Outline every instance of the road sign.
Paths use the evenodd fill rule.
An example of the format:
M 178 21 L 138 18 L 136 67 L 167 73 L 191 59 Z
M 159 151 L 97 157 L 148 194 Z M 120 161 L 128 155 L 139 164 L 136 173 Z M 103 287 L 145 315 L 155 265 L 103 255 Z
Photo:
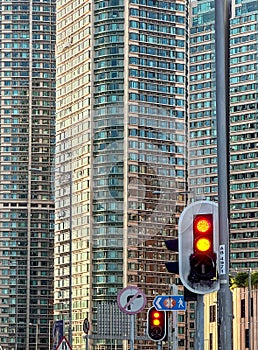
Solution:
M 173 296 L 175 295 L 171 295 L 165 296 L 167 295 L 164 295 L 160 296 L 156 296 L 153 302 L 154 307 L 158 310 L 163 311 L 185 311 L 186 309 L 186 304 L 183 296 L 179 295 Z
M 72 349 L 66 337 L 64 335 L 57 347 L 56 350 L 72 350 Z
M 138 313 L 144 309 L 146 305 L 147 300 L 145 294 L 138 288 L 134 286 L 128 286 L 120 291 L 118 294 L 117 299 L 118 305 L 121 311 L 128 314 L 134 314 Z
M 219 264 L 220 268 L 220 275 L 226 274 L 226 260 L 225 245 L 220 245 L 220 266 Z
M 90 324 L 88 320 L 88 318 L 85 318 L 84 322 L 83 323 L 83 330 L 85 334 L 88 334 L 90 326 Z
M 53 350 L 56 350 L 58 345 L 62 339 L 64 335 L 64 321 L 62 320 L 56 320 L 53 326 Z

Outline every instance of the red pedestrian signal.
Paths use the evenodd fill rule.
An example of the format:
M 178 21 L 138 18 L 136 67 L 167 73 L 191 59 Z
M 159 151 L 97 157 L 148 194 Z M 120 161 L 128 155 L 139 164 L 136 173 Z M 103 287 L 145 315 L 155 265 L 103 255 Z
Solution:
M 162 341 L 166 336 L 166 312 L 164 311 L 157 311 L 155 307 L 151 307 L 148 311 L 147 320 L 147 333 L 150 339 L 154 341 Z

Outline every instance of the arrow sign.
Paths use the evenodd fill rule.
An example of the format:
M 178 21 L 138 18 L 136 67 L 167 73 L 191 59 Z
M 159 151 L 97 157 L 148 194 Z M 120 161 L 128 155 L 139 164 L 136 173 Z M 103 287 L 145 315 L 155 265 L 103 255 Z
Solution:
M 186 309 L 186 304 L 184 300 L 184 297 L 180 295 L 172 296 L 174 295 L 165 296 L 167 295 L 164 295 L 160 296 L 156 296 L 153 302 L 153 305 L 157 310 L 162 311 L 185 311 Z

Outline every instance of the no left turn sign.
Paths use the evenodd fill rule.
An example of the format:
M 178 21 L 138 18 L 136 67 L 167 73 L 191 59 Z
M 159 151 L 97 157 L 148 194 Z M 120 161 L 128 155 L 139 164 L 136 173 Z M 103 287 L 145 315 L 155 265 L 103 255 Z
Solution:
M 120 291 L 118 294 L 117 299 L 118 305 L 121 311 L 128 314 L 134 314 L 138 313 L 144 309 L 146 305 L 147 300 L 145 295 L 138 287 L 132 286 L 128 286 Z

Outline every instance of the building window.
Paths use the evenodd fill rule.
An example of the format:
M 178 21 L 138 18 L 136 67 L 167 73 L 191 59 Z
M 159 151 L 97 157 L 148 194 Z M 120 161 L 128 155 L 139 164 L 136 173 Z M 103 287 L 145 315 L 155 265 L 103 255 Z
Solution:
M 249 348 L 250 344 L 249 346 L 249 329 L 245 329 L 245 348 Z
M 216 307 L 215 305 L 211 305 L 210 308 L 210 322 L 215 322 L 216 320 Z
M 213 335 L 214 334 L 210 333 L 209 342 L 210 343 L 209 348 L 211 350 L 213 349 Z
M 241 318 L 244 318 L 245 316 L 245 301 L 243 298 L 241 301 Z

